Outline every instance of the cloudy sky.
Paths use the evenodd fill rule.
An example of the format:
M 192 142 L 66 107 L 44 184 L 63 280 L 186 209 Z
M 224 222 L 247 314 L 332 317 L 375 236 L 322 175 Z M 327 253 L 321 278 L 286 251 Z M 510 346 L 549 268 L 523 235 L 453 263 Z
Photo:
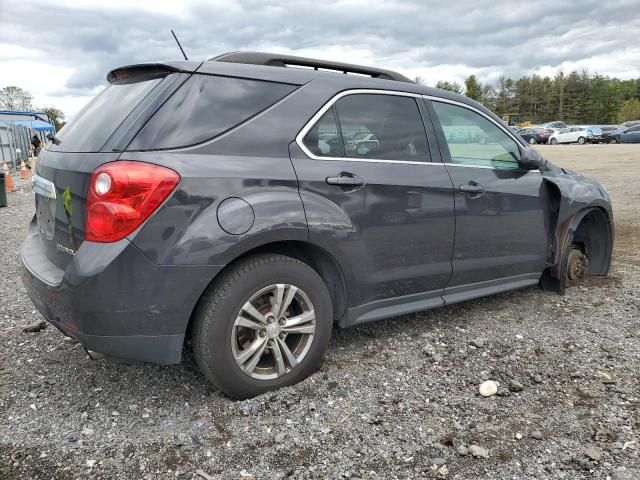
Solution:
M 421 76 L 431 86 L 438 80 L 460 81 L 472 72 L 490 83 L 501 75 L 514 76 L 535 73 L 552 75 L 560 70 L 584 69 L 621 78 L 640 77 L 640 0 L 538 0 L 534 1 L 464 0 L 441 1 L 381 0 L 257 0 L 161 1 L 112 0 L 96 2 L 88 0 L 0 0 L 0 86 L 17 85 L 32 92 L 37 106 L 56 106 L 72 117 L 106 83 L 105 75 L 112 68 L 127 64 L 166 59 L 178 59 L 180 54 L 170 34 L 171 27 L 176 31 L 190 59 L 202 60 L 223 52 L 243 49 L 283 52 L 397 69 L 409 77 Z

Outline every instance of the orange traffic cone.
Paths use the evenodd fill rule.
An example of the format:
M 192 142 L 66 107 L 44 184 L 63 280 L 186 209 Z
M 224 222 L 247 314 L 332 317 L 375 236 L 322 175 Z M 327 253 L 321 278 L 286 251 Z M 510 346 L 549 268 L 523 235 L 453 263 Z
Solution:
M 17 189 L 15 189 L 15 185 L 9 169 L 6 162 L 3 163 L 3 168 L 2 168 L 5 179 L 5 188 L 7 192 L 13 192 Z
M 25 160 L 21 160 L 20 174 L 20 178 L 23 179 L 28 179 L 29 177 L 29 172 L 24 161 Z

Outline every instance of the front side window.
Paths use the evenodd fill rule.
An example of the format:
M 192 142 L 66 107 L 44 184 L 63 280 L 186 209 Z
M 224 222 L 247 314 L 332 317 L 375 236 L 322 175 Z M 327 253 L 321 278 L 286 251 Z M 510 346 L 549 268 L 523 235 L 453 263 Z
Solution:
M 520 150 L 517 143 L 505 132 L 492 122 L 483 116 L 465 107 L 434 101 L 433 105 L 445 135 L 452 163 L 474 166 L 488 166 L 498 168 L 514 169 L 518 167 L 518 161 L 520 157 Z

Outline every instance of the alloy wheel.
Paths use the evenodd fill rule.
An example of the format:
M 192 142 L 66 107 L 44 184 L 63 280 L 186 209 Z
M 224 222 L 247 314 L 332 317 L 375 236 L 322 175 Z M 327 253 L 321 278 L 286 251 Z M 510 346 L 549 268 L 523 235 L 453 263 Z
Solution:
M 261 289 L 250 297 L 237 315 L 232 328 L 231 339 L 232 353 L 237 364 L 244 373 L 257 380 L 266 380 L 278 378 L 288 373 L 297 367 L 307 354 L 313 342 L 316 329 L 316 318 L 313 305 L 308 296 L 302 289 L 290 284 L 274 284 Z

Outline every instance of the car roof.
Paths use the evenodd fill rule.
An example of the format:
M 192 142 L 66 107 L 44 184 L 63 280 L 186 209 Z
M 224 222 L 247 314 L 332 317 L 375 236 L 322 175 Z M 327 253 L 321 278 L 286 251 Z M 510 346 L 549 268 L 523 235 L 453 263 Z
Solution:
M 295 67 L 310 68 L 314 70 L 322 69 L 345 74 L 358 74 L 371 76 L 371 77 L 412 83 L 416 83 L 405 76 L 397 72 L 391 70 L 339 62 L 282 54 L 262 52 L 242 51 L 237 51 L 221 54 L 208 60 L 212 61 L 285 67 Z
M 303 85 L 316 81 L 320 81 L 336 93 L 346 90 L 358 89 L 384 90 L 410 93 L 435 97 L 451 100 L 468 105 L 489 114 L 495 119 L 501 121 L 496 115 L 481 104 L 463 95 L 412 82 L 401 74 L 389 70 L 335 62 L 280 55 L 277 56 L 280 60 L 268 65 L 269 54 L 258 52 L 242 52 L 244 57 L 237 52 L 220 55 L 204 62 L 184 61 L 172 61 L 130 65 L 116 68 L 109 73 L 107 78 L 110 82 L 115 81 L 122 75 L 129 71 L 139 74 L 147 68 L 154 72 L 163 68 L 169 71 L 193 73 L 193 72 L 264 80 L 269 81 Z M 307 66 L 295 63 L 289 67 L 287 60 L 291 58 L 304 60 L 318 65 L 318 69 L 310 68 L 295 68 Z M 322 70 L 326 65 L 337 66 L 332 71 Z M 353 74 L 344 74 L 339 68 L 343 68 Z M 375 77 L 362 73 L 366 71 L 371 72 Z M 389 79 L 390 74 L 397 79 Z M 234 56 L 235 61 L 228 60 Z M 250 61 L 254 63 L 241 63 Z

